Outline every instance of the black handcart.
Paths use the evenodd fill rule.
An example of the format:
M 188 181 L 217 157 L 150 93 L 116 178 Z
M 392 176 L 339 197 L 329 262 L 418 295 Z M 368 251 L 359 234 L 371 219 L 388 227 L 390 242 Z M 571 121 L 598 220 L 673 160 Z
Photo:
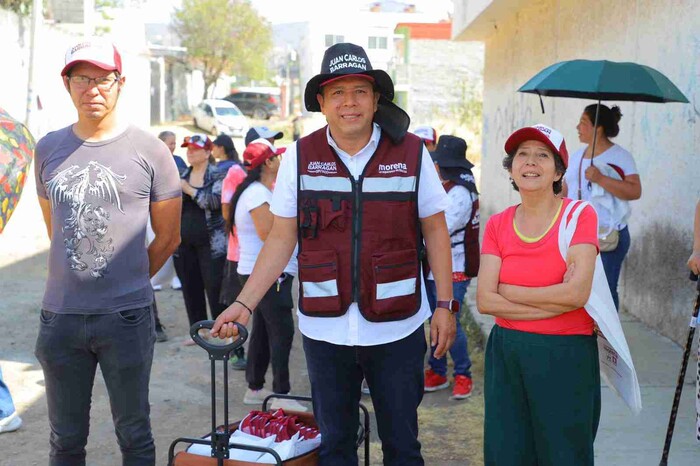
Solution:
M 274 449 L 248 445 L 230 443 L 230 437 L 237 428 L 241 421 L 229 423 L 228 410 L 228 362 L 231 352 L 243 345 L 248 337 L 247 328 L 236 323 L 239 333 L 238 339 L 225 345 L 215 345 L 202 338 L 200 331 L 204 329 L 211 329 L 214 321 L 200 321 L 191 326 L 190 335 L 197 344 L 208 352 L 211 365 L 212 426 L 210 439 L 203 437 L 195 438 L 181 437 L 171 443 L 168 454 L 168 466 L 254 466 L 262 464 L 230 459 L 229 451 L 233 449 L 245 450 L 269 454 L 274 458 L 277 466 L 316 466 L 318 462 L 318 448 L 302 455 L 283 461 Z M 360 423 L 357 439 L 357 449 L 364 444 L 364 465 L 369 466 L 369 450 L 370 416 L 366 407 L 360 403 Z M 216 361 L 222 361 L 224 381 L 223 395 L 224 424 L 217 424 L 215 379 L 216 381 Z M 186 450 L 175 453 L 175 447 L 181 443 L 191 445 L 195 444 L 211 446 L 211 457 L 190 453 Z M 262 406 L 262 411 L 268 411 L 268 402 L 276 398 L 310 402 L 312 398 L 300 396 L 273 394 L 265 399 Z M 286 414 L 297 416 L 299 420 L 310 426 L 317 427 L 312 413 L 285 411 Z

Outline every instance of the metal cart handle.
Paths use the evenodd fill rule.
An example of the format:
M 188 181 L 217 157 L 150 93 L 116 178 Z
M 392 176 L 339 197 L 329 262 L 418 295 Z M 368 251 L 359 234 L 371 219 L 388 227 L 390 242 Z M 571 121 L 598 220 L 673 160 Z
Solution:
M 190 334 L 193 340 L 201 347 L 206 350 L 213 359 L 222 359 L 231 352 L 244 344 L 248 337 L 248 332 L 246 327 L 236 322 L 232 322 L 237 328 L 239 333 L 237 338 L 231 343 L 224 345 L 215 345 L 210 343 L 199 335 L 199 330 L 204 329 L 211 329 L 215 322 L 211 320 L 198 321 L 190 327 Z

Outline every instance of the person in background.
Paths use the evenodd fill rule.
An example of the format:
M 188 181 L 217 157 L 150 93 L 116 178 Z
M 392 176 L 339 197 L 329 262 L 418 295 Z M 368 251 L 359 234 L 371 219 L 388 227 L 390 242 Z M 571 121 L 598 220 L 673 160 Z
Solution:
M 181 289 L 181 284 L 180 273 L 175 265 L 173 256 L 166 261 L 163 267 L 151 280 L 154 291 L 159 291 L 167 282 L 167 278 L 170 277 L 170 285 L 172 289 L 177 290 Z M 174 153 L 177 145 L 175 132 L 170 131 L 162 131 L 157 137 L 164 142 L 170 151 L 180 173 L 187 169 L 187 164 L 182 158 Z M 161 332 L 157 333 L 158 341 L 166 341 L 167 337 L 162 326 L 160 326 Z M 148 240 L 152 241 L 152 230 L 149 222 L 148 236 Z
M 298 140 L 302 136 L 303 130 L 303 119 L 301 113 L 296 113 L 292 121 L 293 129 L 293 141 Z
M 0 434 L 18 430 L 22 425 L 22 420 L 16 411 L 9 389 L 3 380 L 1 366 L 0 369 Z
M 179 156 L 174 153 L 177 145 L 176 136 L 172 131 L 162 131 L 157 137 L 164 142 L 170 151 L 177 166 L 179 172 L 184 171 L 187 167 L 187 165 L 183 159 Z
M 618 283 L 623 262 L 630 248 L 631 240 L 627 222 L 631 211 L 629 202 L 641 198 L 642 186 L 634 159 L 628 151 L 610 140 L 619 134 L 619 122 L 622 115 L 618 106 L 610 108 L 600 104 L 598 120 L 598 126 L 594 127 L 597 103 L 585 108 L 576 127 L 580 142 L 587 144 L 572 154 L 569 168 L 565 174 L 563 196 L 590 201 L 597 210 L 599 217 L 599 235 L 602 260 L 608 284 L 616 307 L 619 311 Z M 595 154 L 590 153 L 596 133 Z
M 503 165 L 510 175 L 513 187 L 521 197 L 520 203 L 490 217 L 484 234 L 477 287 L 477 307 L 480 313 L 494 316 L 496 320 L 488 340 L 485 356 L 485 385 L 484 458 L 486 466 L 515 465 L 547 465 L 592 466 L 595 462 L 593 445 L 600 417 L 601 397 L 597 343 L 593 320 L 584 307 L 591 293 L 597 250 L 597 214 L 591 205 L 585 206 L 579 215 L 565 260 L 560 252 L 558 236 L 562 221 L 566 226 L 573 216 L 563 217 L 567 207 L 575 200 L 559 197 L 568 162 L 568 154 L 563 136 L 557 130 L 541 125 L 518 129 L 506 140 Z
M 221 211 L 221 191 L 225 172 L 219 170 L 211 160 L 212 141 L 205 134 L 195 134 L 185 138 L 182 147 L 187 147 L 187 159 L 190 166 L 181 175 L 182 200 L 181 242 L 175 261 L 182 274 L 182 291 L 190 325 L 207 318 L 207 300 L 213 320 L 217 317 L 225 307 L 219 301 L 226 256 L 227 241 L 224 221 Z M 185 345 L 193 345 L 194 341 L 187 335 Z
M 415 129 L 414 134 L 422 139 L 428 151 L 432 152 L 436 150 L 438 140 L 437 135 L 435 129 L 429 126 L 419 126 Z
M 118 109 L 118 102 L 126 82 L 118 49 L 103 39 L 87 38 L 71 46 L 65 53 L 65 66 L 61 72 L 62 82 L 77 112 L 78 120 L 74 124 L 47 134 L 37 144 L 34 164 L 37 194 L 50 242 L 46 290 L 41 306 L 40 325 L 34 352 L 43 369 L 50 430 L 49 465 L 54 466 L 81 466 L 101 462 L 98 458 L 86 461 L 93 387 L 98 364 L 108 392 L 114 427 L 124 465 L 155 466 L 156 455 L 150 420 L 149 386 L 155 339 L 153 308 L 154 296 L 149 280 L 172 254 L 180 241 L 181 192 L 177 169 L 166 146 L 154 136 L 126 122 Z M 146 247 L 146 226 L 149 216 L 156 238 Z
M 237 188 L 246 177 L 246 170 L 239 164 L 233 164 L 228 170 L 223 182 L 221 198 L 222 204 L 222 213 L 226 223 L 226 230 L 228 234 L 227 259 L 223 274 L 221 289 L 220 302 L 226 306 L 231 305 L 242 289 L 237 270 L 238 263 L 240 256 L 239 242 L 231 213 L 231 200 Z M 236 370 L 245 370 L 247 363 L 245 355 L 245 350 L 243 345 L 234 351 L 230 359 L 232 368 Z
M 244 139 L 246 147 L 253 141 L 260 138 L 268 140 L 272 144 L 274 145 L 276 140 L 282 139 L 283 135 L 283 131 L 276 131 L 272 130 L 265 126 L 258 126 L 256 127 L 251 127 L 247 133 Z
M 473 165 L 466 158 L 467 143 L 464 139 L 449 135 L 442 135 L 435 150 L 431 153 L 442 184 L 449 197 L 449 205 L 445 213 L 448 232 L 451 238 L 453 298 L 460 302 L 464 301 L 465 294 L 472 278 L 478 273 L 479 257 L 479 214 L 478 193 L 471 169 Z M 454 383 L 451 399 L 458 400 L 468 398 L 472 391 L 471 362 L 468 351 L 468 340 L 460 322 L 461 310 L 457 315 L 457 331 L 455 341 L 449 352 L 454 364 Z M 430 367 L 425 374 L 425 392 L 431 392 L 441 390 L 450 386 L 447 377 L 447 357 L 436 358 L 432 355 L 433 348 L 428 362 Z M 436 286 L 431 274 L 428 278 L 426 288 L 431 309 L 436 308 Z
M 248 342 L 248 357 L 246 371 L 247 389 L 243 400 L 245 404 L 259 405 L 273 392 L 277 394 L 287 394 L 290 390 L 289 359 L 294 333 L 292 286 L 293 279 L 297 272 L 296 259 L 292 258 L 276 281 L 267 291 L 256 307 L 256 315 Z M 259 139 L 250 143 L 246 148 L 243 155 L 248 172 L 246 178 L 239 184 L 231 201 L 231 217 L 236 228 L 240 244 L 240 257 L 238 269 L 241 285 L 245 285 L 257 261 L 259 253 L 270 232 L 274 218 L 270 210 L 272 192 L 280 163 L 280 154 L 266 139 Z M 275 399 L 272 405 L 273 409 L 280 408 L 307 411 L 304 406 L 293 400 Z M 273 377 L 272 392 L 264 389 L 266 371 L 271 362 Z
M 217 161 L 217 166 L 220 170 L 227 171 L 234 165 L 240 165 L 241 164 L 237 150 L 231 137 L 225 134 L 221 134 L 213 141 L 212 154 Z

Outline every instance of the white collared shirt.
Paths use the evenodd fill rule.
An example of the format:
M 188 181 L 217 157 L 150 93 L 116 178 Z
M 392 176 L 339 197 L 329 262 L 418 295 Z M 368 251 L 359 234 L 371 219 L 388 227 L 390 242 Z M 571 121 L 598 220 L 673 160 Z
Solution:
M 344 315 L 337 317 L 309 317 L 298 311 L 299 328 L 302 334 L 312 339 L 339 345 L 354 346 L 366 346 L 383 344 L 399 340 L 411 334 L 431 315 L 423 280 L 421 278 L 421 308 L 416 314 L 404 320 L 378 323 L 367 321 L 360 313 L 357 303 L 352 303 Z M 297 160 L 296 145 L 290 145 L 284 155 L 278 172 L 276 184 L 272 199 L 271 210 L 274 215 L 287 218 L 297 217 Z M 423 146 L 420 180 L 418 192 L 418 209 L 420 218 L 425 218 L 447 209 L 449 200 L 438 177 L 428 151 Z M 335 150 L 353 178 L 358 179 L 379 144 L 382 130 L 375 124 L 369 143 L 356 154 L 352 156 L 340 149 L 332 138 L 328 129 L 326 131 L 328 144 Z

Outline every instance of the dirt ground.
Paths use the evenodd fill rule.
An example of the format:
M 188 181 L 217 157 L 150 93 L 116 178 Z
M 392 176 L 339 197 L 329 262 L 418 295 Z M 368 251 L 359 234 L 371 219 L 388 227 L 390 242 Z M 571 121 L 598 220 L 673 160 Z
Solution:
M 0 326 L 3 330 L 0 340 L 0 363 L 5 381 L 10 388 L 24 423 L 20 431 L 0 435 L 0 466 L 27 466 L 48 464 L 49 430 L 42 372 L 33 352 L 39 325 L 39 310 L 45 282 L 48 244 L 31 176 L 17 211 L 0 239 Z M 210 367 L 205 351 L 198 347 L 186 347 L 182 344 L 189 330 L 181 292 L 167 289 L 156 294 L 161 319 L 171 340 L 156 344 L 150 388 L 151 416 L 157 451 L 157 465 L 167 465 L 168 446 L 178 436 L 203 436 L 210 427 Z M 449 390 L 426 394 L 419 410 L 420 437 L 427 466 L 482 465 L 483 405 L 483 357 L 478 330 L 471 327 L 469 332 L 475 384 L 473 396 L 464 402 L 449 401 Z M 98 369 L 93 393 L 91 417 L 91 432 L 87 448 L 88 465 L 109 466 L 121 464 L 120 453 L 116 441 L 105 387 Z M 296 394 L 309 394 L 309 384 L 300 337 L 297 330 L 291 356 L 292 391 Z M 246 384 L 242 372 L 230 371 L 230 419 L 241 419 L 251 409 L 241 403 Z M 381 448 L 373 421 L 371 444 L 371 465 L 381 465 Z M 362 401 L 371 409 L 371 399 L 365 395 Z M 178 127 L 178 134 L 189 128 Z M 164 128 L 152 128 L 154 134 Z

